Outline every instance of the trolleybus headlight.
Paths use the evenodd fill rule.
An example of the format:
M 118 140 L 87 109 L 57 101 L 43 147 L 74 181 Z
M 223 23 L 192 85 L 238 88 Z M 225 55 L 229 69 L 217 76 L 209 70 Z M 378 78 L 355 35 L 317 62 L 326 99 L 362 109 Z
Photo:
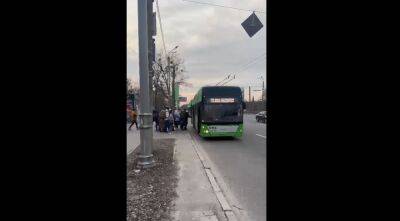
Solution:
M 208 133 L 210 131 L 206 130 L 205 129 L 205 133 Z

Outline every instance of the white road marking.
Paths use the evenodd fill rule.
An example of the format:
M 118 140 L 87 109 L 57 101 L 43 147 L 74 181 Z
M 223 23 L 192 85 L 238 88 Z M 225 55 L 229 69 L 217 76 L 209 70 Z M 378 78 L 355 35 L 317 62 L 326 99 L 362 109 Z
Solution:
M 261 135 L 257 134 L 254 135 L 256 135 L 266 139 L 266 136 Z

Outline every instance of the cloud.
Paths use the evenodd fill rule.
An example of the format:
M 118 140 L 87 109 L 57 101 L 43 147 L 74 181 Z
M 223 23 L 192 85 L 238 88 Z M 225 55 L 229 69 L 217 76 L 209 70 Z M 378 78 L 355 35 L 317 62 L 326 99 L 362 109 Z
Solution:
M 241 26 L 241 24 L 252 12 L 240 11 L 210 6 L 194 4 L 189 2 L 184 2 L 180 0 L 170 0 L 166 1 L 158 1 L 162 19 L 166 46 L 167 50 L 172 49 L 175 45 L 179 45 L 178 52 L 184 59 L 189 82 L 193 84 L 193 88 L 181 88 L 181 95 L 190 97 L 202 86 L 209 84 L 214 84 L 221 80 L 229 73 L 234 73 L 243 68 L 243 66 L 253 59 L 266 52 L 266 14 L 256 13 L 265 26 L 254 36 L 250 39 Z M 128 60 L 127 75 L 138 79 L 138 49 L 137 26 L 137 9 L 135 0 L 128 0 L 128 43 Z M 266 59 L 260 59 L 258 62 L 252 65 L 246 70 L 236 75 L 238 77 L 229 84 L 244 87 L 262 84 L 261 80 L 257 80 L 258 76 L 263 75 L 265 80 L 266 70 Z M 216 4 L 254 10 L 266 11 L 264 0 L 251 0 L 245 1 L 223 0 L 210 1 L 208 2 Z M 162 45 L 161 32 L 157 23 L 156 49 L 159 53 L 163 50 Z M 154 2 L 154 10 L 156 10 L 156 5 Z

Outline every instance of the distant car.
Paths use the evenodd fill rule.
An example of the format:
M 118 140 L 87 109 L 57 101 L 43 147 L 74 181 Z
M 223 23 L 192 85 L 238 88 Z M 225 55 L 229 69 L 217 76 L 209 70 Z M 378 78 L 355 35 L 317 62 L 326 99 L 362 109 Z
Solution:
M 256 113 L 256 118 L 257 122 L 261 122 L 265 123 L 266 121 L 267 116 L 266 115 L 266 111 L 263 111 L 259 112 L 257 115 Z

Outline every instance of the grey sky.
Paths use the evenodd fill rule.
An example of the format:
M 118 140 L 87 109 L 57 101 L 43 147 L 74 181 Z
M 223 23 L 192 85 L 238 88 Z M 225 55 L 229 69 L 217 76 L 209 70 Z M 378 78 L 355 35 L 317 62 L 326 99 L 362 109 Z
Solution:
M 249 12 L 192 3 L 179 0 L 159 0 L 159 4 L 165 40 L 167 51 L 179 44 L 178 52 L 185 61 L 186 74 L 189 78 L 188 81 L 193 84 L 193 88 L 180 88 L 180 96 L 186 96 L 190 100 L 200 87 L 208 84 L 213 85 L 220 81 L 229 73 L 236 73 L 254 59 L 266 53 L 266 14 L 256 12 L 264 27 L 250 39 L 240 24 L 252 13 Z M 128 14 L 127 18 L 128 44 L 127 76 L 135 81 L 139 82 L 138 63 L 137 10 L 137 0 L 127 0 Z M 266 79 L 266 56 L 264 56 L 247 69 L 236 75 L 236 79 L 228 84 L 245 87 L 247 95 L 249 85 L 258 87 L 253 89 L 261 89 L 262 81 L 257 77 L 262 76 Z M 266 12 L 266 0 L 248 0 L 244 1 L 224 0 L 195 0 L 197 1 Z M 159 28 L 159 21 L 157 20 L 156 50 L 161 53 L 162 49 L 161 32 Z M 253 92 L 257 100 L 262 92 Z M 154 11 L 157 5 L 154 1 Z

